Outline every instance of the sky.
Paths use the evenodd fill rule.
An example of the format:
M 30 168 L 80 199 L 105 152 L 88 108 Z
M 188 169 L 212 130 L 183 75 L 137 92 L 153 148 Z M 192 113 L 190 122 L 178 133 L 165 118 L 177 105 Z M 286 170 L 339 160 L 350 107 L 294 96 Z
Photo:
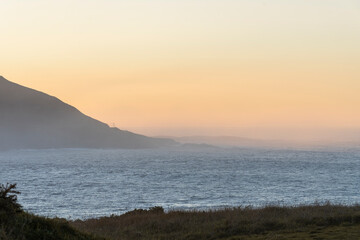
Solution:
M 146 0 L 1 0 L 0 5 L 0 74 L 9 80 L 53 95 L 74 106 L 84 113 L 113 126 L 153 136 L 219 135 L 250 136 L 261 138 L 328 138 L 330 133 L 339 137 L 342 133 L 353 133 L 352 129 L 360 129 L 360 1 L 354 0 Z

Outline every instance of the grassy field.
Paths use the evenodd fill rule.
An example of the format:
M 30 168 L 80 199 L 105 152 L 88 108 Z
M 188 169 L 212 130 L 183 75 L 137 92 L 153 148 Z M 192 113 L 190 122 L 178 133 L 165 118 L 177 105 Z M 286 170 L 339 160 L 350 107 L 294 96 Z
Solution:
M 171 211 L 166 213 L 159 207 L 148 210 L 135 210 L 120 216 L 115 216 L 71 222 L 72 226 L 81 231 L 116 240 L 120 239 L 124 240 L 137 239 L 162 239 L 166 240 L 177 239 L 199 240 L 204 239 L 223 239 L 229 240 L 254 239 L 360 239 L 360 206 L 346 206 L 326 204 L 323 205 L 317 204 L 309 206 L 285 207 L 269 206 L 261 209 L 245 208 L 237 208 L 212 211 L 194 211 L 190 212 L 182 211 Z
M 259 209 L 245 207 L 208 211 L 174 211 L 166 212 L 160 207 L 155 207 L 148 210 L 138 209 L 119 216 L 113 216 L 96 219 L 69 221 L 65 219 L 52 219 L 36 216 L 25 212 L 17 202 L 15 185 L 0 185 L 0 240 L 98 240 L 102 239 L 115 240 L 191 240 L 214 239 L 233 240 L 250 239 L 254 240 L 265 239 L 318 239 L 334 239 L 338 240 L 355 239 L 360 239 L 360 205 L 348 206 L 325 204 L 317 204 L 305 206 L 288 207 L 270 206 Z

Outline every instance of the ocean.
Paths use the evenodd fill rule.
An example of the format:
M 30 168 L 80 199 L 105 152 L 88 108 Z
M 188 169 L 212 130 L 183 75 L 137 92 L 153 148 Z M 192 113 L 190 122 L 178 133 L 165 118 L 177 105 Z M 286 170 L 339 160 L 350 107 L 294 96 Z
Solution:
M 17 183 L 17 188 L 21 193 L 18 198 L 19 202 L 27 211 L 43 216 L 73 219 L 82 219 L 121 214 L 134 209 L 162 206 L 166 210 L 180 209 L 187 210 L 202 210 L 242 206 L 260 207 L 267 205 L 294 205 L 330 202 L 344 204 L 353 204 L 360 203 L 360 150 L 329 151 L 250 149 L 213 149 L 193 151 L 173 148 L 172 149 L 122 150 L 78 149 L 21 150 L 0 152 L 0 183 Z

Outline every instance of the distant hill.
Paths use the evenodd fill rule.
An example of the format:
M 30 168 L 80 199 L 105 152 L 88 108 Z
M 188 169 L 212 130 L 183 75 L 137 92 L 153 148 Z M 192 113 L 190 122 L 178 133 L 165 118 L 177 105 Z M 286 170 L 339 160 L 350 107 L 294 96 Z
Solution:
M 254 139 L 241 137 L 229 136 L 186 136 L 182 137 L 160 136 L 163 138 L 170 138 L 186 146 L 190 144 L 206 147 L 204 146 L 221 147 L 262 147 L 260 148 L 267 147 L 280 147 L 284 145 L 285 141 L 275 140 L 270 140 Z M 289 142 L 286 143 L 289 144 Z
M 160 136 L 166 138 L 170 138 L 186 146 L 186 144 L 205 145 L 223 147 L 230 147 L 235 148 L 239 147 L 252 148 L 273 148 L 282 149 L 286 148 L 295 149 L 319 150 L 324 149 L 343 150 L 346 149 L 360 149 L 360 140 L 344 141 L 339 140 L 337 141 L 309 141 L 300 141 L 281 139 L 254 139 L 242 137 L 230 136 L 188 136 L 180 137 Z
M 111 127 L 82 113 L 74 107 L 67 104 L 55 97 L 46 94 L 11 82 L 0 76 L 0 149 L 15 149 L 63 148 L 149 148 L 173 145 L 177 142 L 169 139 L 152 138 Z

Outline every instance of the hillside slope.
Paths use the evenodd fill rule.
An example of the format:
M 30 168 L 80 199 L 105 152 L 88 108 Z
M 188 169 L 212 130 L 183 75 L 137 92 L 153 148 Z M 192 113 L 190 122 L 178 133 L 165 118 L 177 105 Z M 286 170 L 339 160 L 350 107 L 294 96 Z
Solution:
M 150 148 L 171 145 L 175 143 L 174 141 L 167 139 L 152 138 L 117 129 L 118 128 L 111 128 L 106 124 L 85 115 L 75 108 L 63 102 L 57 98 L 46 94 L 11 82 L 0 76 L 0 149 L 27 148 L 134 148 Z

